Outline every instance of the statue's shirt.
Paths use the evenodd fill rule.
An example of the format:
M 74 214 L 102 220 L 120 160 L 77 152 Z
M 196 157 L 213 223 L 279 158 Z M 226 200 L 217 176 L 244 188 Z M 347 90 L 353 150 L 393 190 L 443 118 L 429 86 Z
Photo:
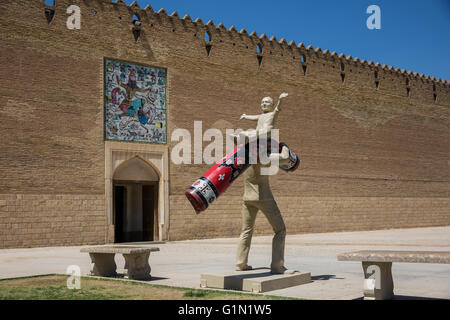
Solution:
M 278 112 L 274 111 L 275 112 L 270 112 L 265 114 L 261 114 L 259 117 L 257 126 L 256 130 L 259 131 L 263 131 L 270 132 L 270 130 L 274 129 L 274 125 L 278 117 Z
M 257 164 L 258 165 L 252 165 L 246 170 L 245 174 L 244 191 L 244 201 L 251 201 L 272 200 L 274 199 L 272 193 L 270 189 L 269 180 L 269 175 L 261 175 L 261 165 Z

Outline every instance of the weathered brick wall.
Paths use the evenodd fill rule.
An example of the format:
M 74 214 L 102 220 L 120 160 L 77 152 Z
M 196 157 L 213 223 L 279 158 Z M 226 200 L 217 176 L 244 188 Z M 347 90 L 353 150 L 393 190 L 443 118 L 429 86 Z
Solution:
M 358 230 L 450 224 L 450 88 L 448 82 L 316 49 L 230 29 L 159 12 L 108 1 L 56 0 L 54 19 L 49 25 L 44 15 L 43 1 L 5 0 L 0 2 L 0 184 L 0 193 L 24 202 L 10 210 L 1 206 L 2 218 L 17 220 L 17 231 L 13 231 L 9 221 L 1 226 L 0 248 L 26 246 L 43 230 L 47 230 L 33 246 L 65 244 L 64 240 L 58 241 L 59 226 L 51 227 L 56 218 L 38 210 L 24 211 L 22 207 L 33 208 L 33 200 L 22 200 L 21 195 L 65 196 L 69 200 L 92 196 L 98 201 L 104 199 L 105 187 L 103 125 L 103 62 L 105 57 L 168 68 L 168 119 L 169 137 L 175 128 L 193 129 L 194 120 L 203 121 L 203 128 L 249 127 L 251 123 L 237 121 L 242 113 L 259 113 L 260 98 L 270 95 L 276 98 L 283 90 L 290 94 L 278 121 L 281 131 L 281 139 L 302 157 L 302 169 L 290 175 L 283 173 L 271 179 L 272 188 L 284 215 L 290 233 Z M 185 189 L 210 166 L 178 166 L 170 164 L 170 239 L 232 236 L 239 234 L 242 181 L 238 181 L 207 213 L 196 216 L 183 196 Z M 64 224 L 67 228 L 87 228 L 70 234 L 71 243 L 102 242 L 107 219 L 99 219 L 101 203 L 92 208 L 97 223 L 84 226 Z M 71 3 L 81 7 L 82 21 L 81 30 L 66 29 L 67 8 Z M 63 202 L 63 214 L 67 219 L 84 216 L 78 223 L 89 222 L 87 215 Z M 132 32 L 132 17 L 136 12 L 142 20 L 141 36 L 136 42 Z M 28 213 L 46 226 L 29 231 L 29 227 Z M 261 215 L 257 234 L 267 234 L 272 231 Z M 206 31 L 210 32 L 212 48 L 208 57 L 204 37 Z M 262 64 L 258 63 L 256 46 L 263 45 Z M 302 54 L 307 61 L 301 64 Z
M 293 197 L 277 196 L 277 202 L 283 216 L 288 234 L 315 233 L 406 228 L 441 226 L 447 224 L 448 219 L 450 202 L 450 198 L 408 198 L 386 197 Z M 217 237 L 238 237 L 241 230 L 241 216 L 240 207 L 243 200 L 238 196 L 226 196 L 221 199 L 210 210 L 196 217 L 182 196 L 171 196 L 171 211 L 170 240 L 199 239 L 207 239 Z M 271 227 L 264 216 L 260 211 L 256 221 L 255 235 L 266 235 L 271 234 Z
M 73 246 L 87 244 L 102 244 L 105 240 L 105 207 L 103 195 L 73 195 L 41 194 L 0 194 L 0 247 L 5 248 L 60 246 Z

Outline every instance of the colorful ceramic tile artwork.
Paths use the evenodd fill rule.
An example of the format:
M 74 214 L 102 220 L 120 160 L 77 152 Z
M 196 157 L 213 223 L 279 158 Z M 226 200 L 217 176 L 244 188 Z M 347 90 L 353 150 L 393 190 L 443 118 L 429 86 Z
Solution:
M 159 68 L 106 59 L 105 65 L 105 140 L 122 141 L 163 144 L 167 143 L 167 132 L 166 128 L 167 124 L 166 101 L 166 70 Z

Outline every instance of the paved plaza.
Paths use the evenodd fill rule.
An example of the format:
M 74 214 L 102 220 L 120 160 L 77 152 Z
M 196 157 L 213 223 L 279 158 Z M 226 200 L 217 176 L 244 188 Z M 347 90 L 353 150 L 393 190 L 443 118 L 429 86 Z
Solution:
M 272 295 L 310 299 L 357 299 L 362 297 L 363 273 L 361 262 L 337 262 L 337 254 L 362 250 L 387 250 L 450 251 L 450 227 L 435 227 L 431 228 L 405 229 L 317 234 L 288 235 L 286 242 L 286 267 L 304 272 L 310 272 L 313 282 L 308 284 L 266 293 Z M 238 239 L 222 239 L 169 242 L 161 244 L 146 243 L 139 246 L 159 246 L 160 252 L 151 253 L 150 260 L 153 280 L 148 283 L 193 288 L 200 288 L 200 274 L 211 273 L 227 273 L 233 269 Z M 91 267 L 88 254 L 79 252 L 81 247 L 59 247 L 55 248 L 15 249 L 0 250 L 0 279 L 49 274 L 64 274 L 69 265 L 79 265 L 83 275 L 88 275 Z M 450 299 L 450 264 L 394 263 L 392 267 L 396 298 L 427 298 Z M 269 267 L 271 257 L 271 237 L 254 237 L 249 264 L 255 267 Z M 115 255 L 118 270 L 124 268 L 124 261 L 122 255 Z

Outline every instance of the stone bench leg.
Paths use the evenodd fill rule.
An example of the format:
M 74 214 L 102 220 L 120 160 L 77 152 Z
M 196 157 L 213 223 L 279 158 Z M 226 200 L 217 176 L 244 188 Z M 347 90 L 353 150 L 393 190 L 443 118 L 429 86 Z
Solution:
M 114 260 L 115 254 L 101 253 L 89 253 L 92 263 L 92 268 L 91 273 L 97 276 L 108 277 L 112 277 L 117 275 L 116 270 L 116 264 Z
M 149 259 L 150 253 L 140 254 L 123 254 L 125 261 L 125 265 L 126 273 L 129 279 L 140 280 L 151 280 L 151 269 L 149 263 Z
M 365 280 L 364 281 L 364 300 L 385 300 L 392 299 L 394 295 L 394 287 L 392 275 L 392 262 L 362 262 Z

